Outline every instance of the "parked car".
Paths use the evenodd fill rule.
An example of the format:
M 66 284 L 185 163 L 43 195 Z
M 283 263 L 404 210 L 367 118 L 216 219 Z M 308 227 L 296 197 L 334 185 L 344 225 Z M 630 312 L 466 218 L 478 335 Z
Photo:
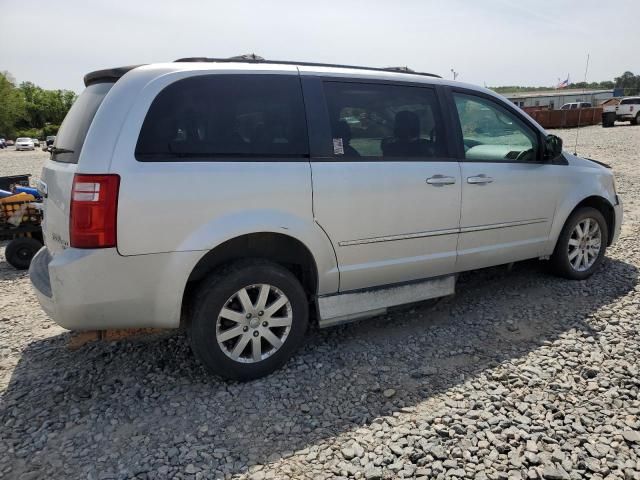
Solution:
M 563 105 L 562 104 L 561 110 L 579 109 L 582 108 L 592 108 L 592 104 L 589 102 L 570 102 L 572 103 L 567 103 Z
M 601 104 L 602 108 L 602 112 L 601 117 L 602 121 L 602 125 L 604 128 L 613 127 L 617 118 L 616 111 L 617 106 L 622 99 L 613 97 L 607 100 Z
M 0 149 L 5 149 L 7 146 L 6 140 L 4 138 L 0 138 Z
M 35 149 L 33 140 L 31 138 L 25 137 L 21 137 L 16 139 L 15 146 L 16 151 L 25 150 L 33 150 Z
M 39 148 L 40 147 L 40 143 L 39 139 L 35 138 L 32 139 L 32 140 L 35 148 Z
M 640 97 L 628 97 L 622 99 L 616 107 L 616 119 L 619 121 L 629 121 L 633 125 L 638 125 L 640 122 Z
M 47 136 L 46 139 L 45 143 L 43 146 L 43 150 L 47 151 L 51 151 L 55 142 L 56 136 Z
M 55 322 L 71 330 L 141 327 L 187 328 L 194 355 L 212 372 L 241 381 L 262 376 L 283 365 L 303 341 L 310 320 L 324 327 L 381 314 L 390 307 L 454 293 L 456 273 L 528 259 L 548 259 L 557 275 L 582 281 L 599 269 L 607 248 L 618 238 L 623 214 L 611 171 L 598 162 L 563 152 L 561 139 L 548 133 L 508 100 L 492 91 L 427 74 L 394 72 L 382 69 L 247 60 L 185 59 L 176 63 L 117 68 L 89 73 L 84 79 L 86 87 L 61 125 L 52 154 L 43 169 L 39 188 L 45 200 L 44 247 L 33 258 L 29 273 L 39 301 Z M 492 123 L 478 130 L 489 111 Z
M 615 102 L 611 101 L 604 105 L 603 104 L 602 119 L 602 127 L 613 127 L 616 121 L 628 121 L 633 125 L 640 123 L 640 97 L 626 97 Z

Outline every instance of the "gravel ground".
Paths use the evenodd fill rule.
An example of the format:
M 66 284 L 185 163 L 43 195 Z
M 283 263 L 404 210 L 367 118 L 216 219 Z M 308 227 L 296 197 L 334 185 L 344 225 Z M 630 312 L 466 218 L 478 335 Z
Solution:
M 571 282 L 548 275 L 542 262 L 517 263 L 512 270 L 497 268 L 461 275 L 455 297 L 403 309 L 370 321 L 309 333 L 307 344 L 285 368 L 264 379 L 245 384 L 225 383 L 208 376 L 193 358 L 182 334 L 89 345 L 72 352 L 64 348 L 68 335 L 40 311 L 25 274 L 11 269 L 0 254 L 0 381 L 3 392 L 0 407 L 0 477 L 25 479 L 46 478 L 184 478 L 319 479 L 324 478 L 389 479 L 393 478 L 560 479 L 640 479 L 640 336 L 638 330 L 640 243 L 638 239 L 640 126 L 606 129 L 596 126 L 581 129 L 579 153 L 613 164 L 619 192 L 625 203 L 626 218 L 620 242 L 610 249 L 601 269 L 588 281 Z M 28 171 L 37 174 L 45 154 L 0 151 L 0 175 Z M 576 130 L 557 131 L 572 151 Z

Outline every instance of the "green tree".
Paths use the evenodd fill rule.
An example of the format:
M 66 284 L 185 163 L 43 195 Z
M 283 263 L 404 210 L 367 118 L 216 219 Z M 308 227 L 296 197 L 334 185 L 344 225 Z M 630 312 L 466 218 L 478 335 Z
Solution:
M 37 86 L 31 82 L 23 82 L 19 87 L 24 96 L 26 104 L 27 116 L 19 125 L 26 128 L 30 127 L 41 128 L 50 123 L 56 124 L 60 124 L 76 98 L 76 94 L 68 90 L 45 90 Z
M 42 128 L 46 121 L 45 114 L 45 110 L 43 102 L 44 98 L 44 91 L 42 89 L 31 82 L 22 82 L 19 87 L 20 92 L 21 91 L 25 101 L 26 116 L 21 120 L 18 121 L 18 126 L 24 128 L 28 128 L 32 127 L 37 128 Z
M 21 91 L 16 88 L 14 84 L 13 79 L 6 71 L 0 74 L 0 137 L 6 138 L 10 138 L 14 136 L 16 132 L 16 124 L 26 117 L 25 101 Z
M 625 96 L 632 95 L 636 95 L 640 93 L 640 75 L 635 75 L 629 71 L 625 71 L 621 76 L 614 79 L 616 88 L 622 88 Z

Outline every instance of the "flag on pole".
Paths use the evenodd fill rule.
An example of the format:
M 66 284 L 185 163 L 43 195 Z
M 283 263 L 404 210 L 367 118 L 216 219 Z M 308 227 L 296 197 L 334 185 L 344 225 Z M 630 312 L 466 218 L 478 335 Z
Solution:
M 568 74 L 566 79 L 561 81 L 562 80 L 558 79 L 558 84 L 556 85 L 556 89 L 562 89 L 568 87 L 569 83 L 569 76 Z

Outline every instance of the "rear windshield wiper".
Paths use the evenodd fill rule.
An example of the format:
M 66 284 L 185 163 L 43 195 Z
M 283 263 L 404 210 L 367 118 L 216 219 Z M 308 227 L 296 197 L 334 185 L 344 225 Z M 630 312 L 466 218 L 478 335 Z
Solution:
M 74 153 L 74 151 L 69 149 L 61 148 L 57 147 L 53 147 L 51 151 L 55 154 L 68 153 Z

